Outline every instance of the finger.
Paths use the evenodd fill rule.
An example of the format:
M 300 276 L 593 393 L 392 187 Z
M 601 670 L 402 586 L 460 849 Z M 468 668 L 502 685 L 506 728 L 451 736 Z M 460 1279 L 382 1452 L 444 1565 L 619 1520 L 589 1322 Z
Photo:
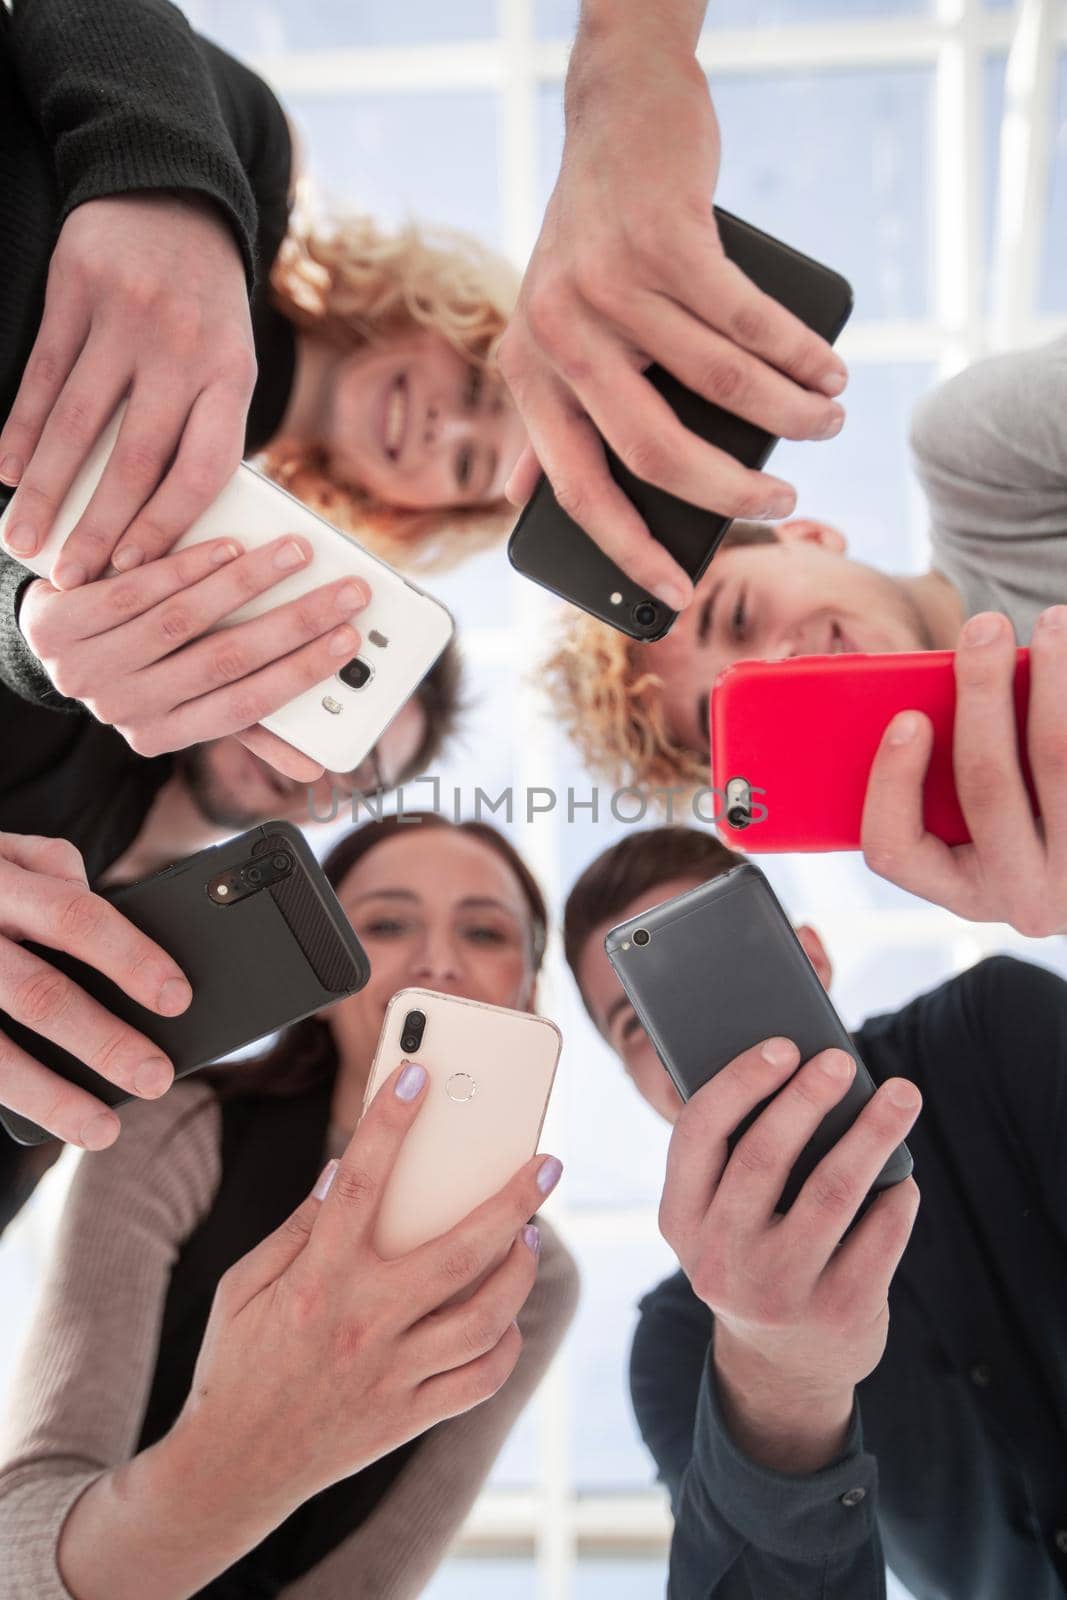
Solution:
M 488 1400 L 502 1388 L 514 1371 L 522 1351 L 523 1343 L 517 1324 L 511 1323 L 493 1350 L 464 1366 L 424 1380 L 417 1390 L 418 1407 L 423 1419 L 419 1431 L 423 1432 L 437 1421 L 459 1415 Z
M 717 1224 L 728 1236 L 740 1239 L 765 1229 L 772 1218 L 793 1167 L 827 1114 L 846 1096 L 855 1075 L 855 1061 L 846 1051 L 827 1048 L 805 1063 L 764 1109 L 734 1146 L 713 1199 Z
M 528 1223 L 512 1244 L 503 1261 L 466 1301 L 431 1312 L 422 1318 L 411 1331 L 408 1340 L 408 1359 L 412 1370 L 420 1380 L 470 1363 L 496 1348 L 524 1304 L 536 1280 L 539 1245 L 538 1228 Z
M 773 1037 L 740 1054 L 699 1089 L 683 1107 L 675 1123 L 668 1150 L 665 1181 L 659 1212 L 659 1229 L 669 1243 L 680 1242 L 701 1226 L 727 1163 L 729 1139 L 742 1121 L 796 1071 L 800 1055 L 793 1041 Z
M 823 1270 L 887 1162 L 914 1124 L 923 1104 L 917 1087 L 904 1078 L 892 1078 L 883 1083 L 850 1127 L 812 1171 L 781 1225 L 783 1241 L 792 1241 L 818 1273 Z
M 547 475 L 561 509 L 635 582 L 675 610 L 682 610 L 692 600 L 693 586 L 687 574 L 651 534 L 634 506 L 610 475 L 601 439 L 568 390 L 554 378 L 525 378 L 515 395 L 536 456 Z
M 231 1313 L 236 1314 L 266 1287 L 280 1279 L 302 1253 L 310 1238 L 321 1208 L 336 1176 L 340 1162 L 332 1160 L 326 1164 L 313 1189 L 297 1209 L 277 1228 L 230 1267 L 219 1282 L 219 1293 L 228 1301 Z
M 58 837 L 0 833 L 0 857 L 27 872 L 38 873 L 64 881 L 88 887 L 86 871 L 82 854 L 70 841 Z M 0 926 L 5 922 L 3 906 L 0 904 Z
M 521 507 L 529 500 L 542 474 L 542 468 L 532 448 L 528 444 L 523 450 L 505 486 L 505 496 L 513 505 Z
M 909 1241 L 920 1202 L 919 1188 L 911 1177 L 884 1190 L 874 1199 L 866 1213 L 832 1257 L 821 1278 L 818 1293 L 823 1306 L 831 1313 L 836 1306 L 853 1310 L 857 1304 L 867 1304 L 873 1316 L 884 1306 L 892 1279 Z
M 159 485 L 170 464 L 188 416 L 188 406 L 178 398 L 169 374 L 147 371 L 134 385 L 115 443 L 101 477 L 83 513 L 69 535 L 50 576 L 54 585 L 61 590 L 71 590 L 103 574 L 120 538 Z
M 0 907 L 5 908 L 5 922 L 18 921 L 19 937 L 71 955 L 100 971 L 135 1001 L 164 1016 L 178 1016 L 188 1007 L 193 994 L 185 975 L 171 956 L 102 897 L 77 883 L 69 884 L 31 874 L 16 865 L 0 862 Z
M 838 435 L 845 421 L 845 410 L 827 397 L 805 389 L 729 338 L 708 327 L 681 305 L 658 294 L 641 293 L 634 301 L 628 325 L 632 338 L 641 349 L 654 352 L 657 362 L 695 393 L 779 438 L 827 440 Z
M 89 322 L 83 301 L 68 290 L 58 293 L 52 281 L 46 293 L 45 306 L 39 331 L 32 347 L 14 400 L 0 432 L 0 477 L 9 484 L 21 481 L 36 451 L 45 425 L 84 345 L 89 329 Z M 32 547 L 13 553 L 32 556 L 43 541 L 43 534 L 38 528 L 36 541 Z M 8 537 L 15 525 L 9 522 Z
M 135 516 L 111 555 L 112 564 L 122 572 L 163 555 L 215 500 L 240 466 L 244 446 L 245 418 L 252 387 L 245 394 L 229 383 L 212 385 L 198 396 L 188 417 L 173 465 L 154 494 Z
M 1067 701 L 1067 606 L 1057 604 L 1038 616 L 1030 643 L 1030 681 L 1027 726 L 1027 743 L 1031 772 L 1040 808 L 1050 880 L 1067 890 L 1067 720 L 1064 716 L 1064 706 Z
M 301 784 L 312 784 L 324 775 L 325 769 L 322 765 L 313 761 L 271 731 L 257 726 L 238 733 L 234 736 L 253 753 L 265 761 L 281 774 Z
M 903 889 L 951 909 L 962 901 L 964 886 L 959 860 L 951 847 L 925 829 L 924 817 L 924 784 L 933 748 L 933 725 L 928 717 L 913 710 L 897 714 L 887 727 L 870 770 L 861 824 L 861 845 L 866 865 L 874 872 Z
M 404 1061 L 383 1083 L 364 1113 L 345 1151 L 315 1225 L 308 1256 L 309 1267 L 335 1272 L 340 1263 L 350 1261 L 354 1248 L 371 1240 L 384 1188 L 404 1140 L 424 1101 L 427 1073 L 420 1064 Z
M 127 382 L 127 373 L 101 358 L 99 340 L 90 339 L 57 396 L 39 432 L 36 448 L 26 465 L 10 510 L 8 544 L 14 553 L 23 557 L 36 553 L 45 542 L 56 515 L 75 478 L 113 414 Z M 16 528 L 32 530 L 33 544 L 16 534 Z
M 119 1117 L 100 1100 L 81 1087 L 67 1081 L 45 1067 L 0 1032 L 0 1105 L 32 1121 L 56 1137 L 84 1149 L 101 1150 L 113 1143 L 121 1128 Z
M 172 1085 L 174 1074 L 171 1060 L 145 1035 L 115 1017 L 64 974 L 18 944 L 0 939 L 0 1007 L 13 1020 L 57 1045 L 128 1094 L 150 1099 L 158 1098 Z
M 847 382 L 847 366 L 829 343 L 774 298 L 759 289 L 738 265 L 721 253 L 721 244 L 710 263 L 706 248 L 664 252 L 663 268 L 678 300 L 706 323 L 807 390 L 833 397 L 841 393 Z
M 342 620 L 354 618 L 368 603 L 368 586 L 353 579 L 342 579 L 315 589 L 252 620 L 219 629 L 207 638 L 198 640 L 137 675 L 137 717 L 148 717 L 209 695 L 213 691 L 246 680 L 261 669 L 318 640 Z
M 1020 769 L 1014 707 L 1015 640 L 1009 619 L 991 611 L 970 619 L 963 629 L 955 658 L 957 695 L 953 747 L 953 764 L 959 801 L 985 880 L 1001 886 L 1003 903 L 1008 904 L 1015 887 L 1041 881 L 1043 853 Z
M 537 1155 L 524 1165 L 506 1185 L 449 1230 L 402 1258 L 404 1303 L 411 1308 L 412 1322 L 432 1311 L 468 1287 L 498 1261 L 561 1178 L 562 1164 L 553 1156 Z

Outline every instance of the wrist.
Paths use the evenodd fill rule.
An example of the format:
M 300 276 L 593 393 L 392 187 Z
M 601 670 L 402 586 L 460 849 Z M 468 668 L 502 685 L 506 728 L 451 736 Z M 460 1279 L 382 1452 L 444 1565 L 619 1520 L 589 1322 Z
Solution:
M 154 1449 L 161 1452 L 153 1470 L 160 1482 L 188 1499 L 190 1494 L 196 1499 L 191 1511 L 200 1524 L 231 1531 L 236 1537 L 248 1539 L 247 1548 L 251 1548 L 293 1513 L 307 1497 L 295 1492 L 292 1483 L 260 1470 L 258 1463 L 242 1450 L 239 1440 L 227 1430 L 224 1435 L 188 1406 Z
M 716 1323 L 711 1354 L 721 1413 L 734 1443 L 756 1464 L 789 1474 L 808 1474 L 821 1470 L 842 1454 L 847 1440 L 854 1404 L 854 1386 L 816 1380 L 787 1373 Z
M 649 6 L 646 0 L 631 4 L 616 0 L 585 0 L 575 41 L 569 58 L 564 97 L 565 122 L 568 128 L 592 98 L 600 99 L 620 90 L 627 99 L 634 89 L 647 84 L 657 70 L 668 70 L 676 81 L 690 77 L 707 93 L 706 80 L 696 56 L 705 5 L 687 3 L 671 9 L 665 18 L 662 8 Z

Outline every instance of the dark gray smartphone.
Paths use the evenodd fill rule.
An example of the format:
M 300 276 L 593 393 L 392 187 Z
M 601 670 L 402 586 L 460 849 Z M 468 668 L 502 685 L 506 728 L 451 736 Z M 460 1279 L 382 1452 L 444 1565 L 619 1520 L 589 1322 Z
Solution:
M 872 1080 L 763 872 L 744 862 L 719 877 L 682 894 L 609 931 L 604 949 L 638 1016 L 680 1094 L 686 1100 L 739 1054 L 770 1036 L 784 1036 L 796 1042 L 803 1063 L 823 1049 L 834 1047 L 847 1051 L 857 1064 L 848 1093 L 825 1117 L 794 1166 L 776 1209 L 787 1210 L 812 1170 L 845 1133 L 876 1090 Z M 913 1170 L 910 1152 L 900 1144 L 874 1183 L 872 1194 L 905 1178 Z M 769 1102 L 765 1100 L 734 1130 L 730 1149 Z
M 543 476 L 510 535 L 507 554 L 515 570 L 634 639 L 649 642 L 665 637 L 679 614 L 632 581 L 559 506 L 548 478 Z M 758 286 L 830 343 L 838 337 L 853 307 L 851 286 L 839 274 L 716 206 L 714 212 L 724 253 Z M 732 519 L 694 506 L 634 476 L 605 443 L 609 471 L 655 536 L 696 584 L 706 570 Z M 696 394 L 655 363 L 644 374 L 690 431 L 730 454 L 748 468 L 762 468 L 777 441 L 774 436 Z
M 99 971 L 62 952 L 29 943 L 25 947 L 68 976 L 110 1012 L 141 1031 L 166 1052 L 179 1078 L 361 989 L 370 977 L 369 961 L 318 862 L 300 830 L 286 821 L 273 821 L 175 863 L 150 878 L 102 892 L 104 897 L 174 958 L 194 988 L 192 1003 L 182 1015 L 166 1019 L 140 1005 Z M 71 1053 L 0 1011 L 0 1031 L 42 1064 L 114 1107 L 132 1098 Z M 0 1106 L 0 1123 L 20 1144 L 38 1144 L 53 1136 L 30 1120 Z

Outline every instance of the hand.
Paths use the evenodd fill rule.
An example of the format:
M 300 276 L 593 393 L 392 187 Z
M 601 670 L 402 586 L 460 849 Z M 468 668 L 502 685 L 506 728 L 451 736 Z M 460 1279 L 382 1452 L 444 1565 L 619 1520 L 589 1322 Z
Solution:
M 495 1394 L 513 1370 L 522 1345 L 515 1319 L 534 1283 L 537 1264 L 537 1230 L 524 1227 L 558 1177 L 560 1165 L 551 1158 L 535 1157 L 499 1193 L 442 1236 L 398 1259 L 383 1262 L 370 1244 L 384 1185 L 422 1102 L 427 1075 L 405 1063 L 382 1085 L 340 1161 L 288 1221 L 228 1271 L 220 1282 L 187 1403 L 175 1430 L 201 1475 L 221 1484 L 246 1483 L 258 1506 L 271 1507 L 279 1521 L 311 1495 L 362 1468 L 444 1418 L 459 1414 Z M 474 1294 L 460 1305 L 446 1303 L 485 1274 Z
M 72 589 L 102 574 L 111 559 L 120 570 L 164 553 L 212 502 L 239 465 L 256 366 L 244 268 L 236 242 L 221 213 L 201 199 L 142 193 L 91 200 L 71 211 L 60 232 L 50 264 L 43 319 L 10 414 L 0 432 L 0 480 L 20 485 L 11 506 L 7 546 L 16 557 L 32 556 L 43 545 L 62 499 L 124 395 L 131 397 L 111 459 L 83 515 L 64 544 L 52 575 L 58 589 Z
M 1042 819 L 1034 819 L 1019 760 L 1013 689 L 1017 649 L 1009 620 L 998 613 L 981 613 L 965 625 L 955 659 L 957 697 L 953 749 L 956 790 L 972 842 L 951 847 L 924 829 L 923 787 L 933 745 L 932 723 L 917 710 L 898 714 L 888 726 L 869 776 L 861 833 L 864 860 L 871 869 L 888 880 L 971 921 L 1003 921 L 1025 936 L 1037 938 L 1067 932 L 1067 747 L 1063 711 L 1067 688 L 1067 605 L 1049 607 L 1037 620 L 1030 647 L 1030 694 L 1025 741 Z M 976 636 L 988 628 L 988 639 L 981 643 Z
M 80 851 L 63 839 L 0 833 L 0 1011 L 59 1045 L 129 1094 L 151 1099 L 162 1095 L 173 1081 L 173 1065 L 158 1046 L 139 1031 L 114 1017 L 68 978 L 22 946 L 25 939 L 70 954 L 100 971 L 140 1004 L 162 1016 L 173 1017 L 186 1010 L 193 992 L 174 960 L 107 901 L 90 892 Z M 120 1132 L 119 1117 L 92 1094 L 56 1075 L 0 1033 L 0 1103 L 70 1143 L 95 1151 L 111 1144 Z
M 800 1055 L 792 1041 L 777 1039 L 745 1051 L 701 1088 L 681 1111 L 671 1138 L 659 1223 L 697 1295 L 715 1314 L 714 1354 L 733 1431 L 754 1458 L 781 1465 L 774 1453 L 787 1447 L 792 1470 L 815 1470 L 838 1453 L 851 1415 L 853 1389 L 881 1360 L 888 1328 L 888 1286 L 910 1236 L 920 1196 L 910 1177 L 877 1195 L 846 1241 L 841 1239 L 879 1173 L 914 1122 L 922 1103 L 916 1087 L 901 1078 L 883 1083 L 850 1128 L 815 1168 L 784 1216 L 774 1210 L 793 1165 L 828 1111 L 845 1096 L 855 1070 L 853 1059 L 841 1050 L 822 1051 L 796 1071 Z M 750 1111 L 769 1095 L 775 1096 L 727 1155 L 727 1139 Z
M 286 536 L 244 555 L 235 541 L 206 541 L 154 561 L 130 573 L 103 579 L 66 594 L 40 579 L 29 586 L 20 608 L 20 628 L 60 693 L 81 700 L 99 721 L 114 726 L 138 755 L 152 756 L 248 729 L 256 752 L 299 781 L 315 781 L 324 770 L 256 724 L 311 686 L 328 678 L 359 649 L 360 635 L 345 621 L 370 600 L 367 585 L 355 579 L 337 580 L 264 614 L 202 638 L 207 628 L 308 563 L 312 548 L 303 537 Z
M 758 288 L 723 253 L 710 204 L 719 168 L 719 130 L 705 79 L 691 49 L 671 47 L 660 36 L 661 8 L 647 8 L 647 25 L 634 10 L 617 40 L 584 49 L 578 37 L 567 83 L 567 134 L 561 169 L 520 294 L 519 304 L 500 346 L 500 366 L 528 429 L 530 444 L 507 487 L 517 505 L 528 499 L 543 467 L 563 508 L 630 577 L 678 611 L 690 603 L 694 588 L 609 475 L 597 429 L 632 472 L 696 505 L 734 517 L 781 517 L 792 512 L 796 495 L 787 483 L 741 464 L 688 431 L 640 373 L 655 361 L 703 396 L 777 435 L 795 439 L 830 437 L 839 430 L 845 413 L 828 398 L 845 387 L 846 369 L 829 345 Z

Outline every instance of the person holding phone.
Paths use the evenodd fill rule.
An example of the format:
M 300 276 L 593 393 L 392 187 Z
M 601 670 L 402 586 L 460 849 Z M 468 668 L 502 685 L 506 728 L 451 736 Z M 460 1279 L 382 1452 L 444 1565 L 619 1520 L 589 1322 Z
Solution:
M 1067 679 L 1067 437 L 1061 400 L 1067 380 L 1067 338 L 985 359 L 939 386 L 919 403 L 910 428 L 914 459 L 931 512 L 932 565 L 924 574 L 890 575 L 848 557 L 845 534 L 822 521 L 734 522 L 701 585 L 698 599 L 666 639 L 651 646 L 634 643 L 582 616 L 569 617 L 546 669 L 555 709 L 593 771 L 610 781 L 681 792 L 708 784 L 708 703 L 715 676 L 736 660 L 827 654 L 955 649 L 957 694 L 954 760 L 958 795 L 973 843 L 949 849 L 922 829 L 921 793 L 933 738 L 929 719 L 909 711 L 891 720 L 870 773 L 862 841 L 867 863 L 888 880 L 974 921 L 1006 921 L 1028 937 L 1067 932 L 1067 882 L 1060 867 L 1059 821 L 1064 805 L 1060 736 L 1063 687 Z M 1044 824 L 1034 823 L 1020 767 L 1012 691 L 1017 644 L 1030 646 L 1028 750 Z
M 867 1020 L 853 1034 L 879 1091 L 781 1218 L 774 1203 L 813 1127 L 848 1088 L 829 1051 L 802 1064 L 791 1041 L 775 1038 L 744 1052 L 683 1104 L 612 970 L 602 942 L 610 928 L 728 871 L 742 859 L 705 831 L 667 826 L 630 834 L 593 861 L 570 890 L 564 914 L 565 953 L 587 1010 L 645 1102 L 673 1126 L 659 1222 L 681 1268 L 643 1298 L 629 1366 L 636 1419 L 675 1512 L 670 1589 L 671 1600 L 811 1600 L 885 1600 L 885 1561 L 917 1597 L 1053 1600 L 1067 1592 L 1067 1379 L 1061 1353 L 1067 1298 L 1067 1207 L 1060 1171 L 1067 984 L 1051 972 L 1005 957 L 987 959 L 899 1009 Z M 916 1175 L 882 1193 L 847 1233 L 876 1173 L 906 1134 Z M 795 929 L 821 982 L 829 989 L 832 966 L 815 929 Z M 726 1137 L 767 1096 L 772 1097 L 727 1158 Z
M 49 1280 L 13 1396 L 0 1469 L 0 1531 L 15 1598 L 105 1600 L 275 1593 L 389 1600 L 420 1594 L 466 1515 L 509 1429 L 557 1348 L 574 1309 L 577 1273 L 546 1222 L 523 1228 L 561 1175 L 555 1157 L 535 1156 L 501 1193 L 441 1238 L 386 1263 L 371 1248 L 378 1201 L 425 1088 L 423 1069 L 410 1063 L 393 1072 L 356 1127 L 384 1013 L 394 991 L 413 985 L 523 1010 L 532 1007 L 545 935 L 545 905 L 527 868 L 495 829 L 424 815 L 417 827 L 388 818 L 351 831 L 324 864 L 373 966 L 361 992 L 284 1031 L 264 1057 L 179 1083 L 163 1102 L 126 1107 L 127 1138 L 76 1171 Z M 442 1309 L 510 1245 L 506 1258 L 466 1302 Z

